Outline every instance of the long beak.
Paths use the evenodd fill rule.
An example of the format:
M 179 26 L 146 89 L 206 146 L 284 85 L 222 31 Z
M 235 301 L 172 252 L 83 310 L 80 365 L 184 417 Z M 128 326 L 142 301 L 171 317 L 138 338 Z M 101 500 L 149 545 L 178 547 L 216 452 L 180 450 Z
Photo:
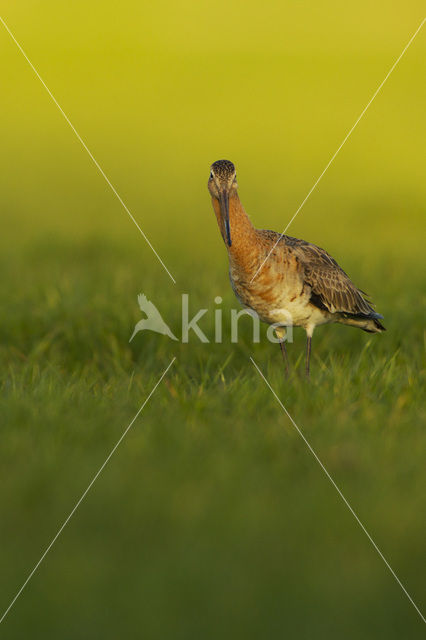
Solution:
M 229 213 L 229 195 L 227 190 L 223 189 L 220 196 L 220 206 L 222 218 L 225 227 L 226 241 L 229 247 L 232 245 L 230 228 Z

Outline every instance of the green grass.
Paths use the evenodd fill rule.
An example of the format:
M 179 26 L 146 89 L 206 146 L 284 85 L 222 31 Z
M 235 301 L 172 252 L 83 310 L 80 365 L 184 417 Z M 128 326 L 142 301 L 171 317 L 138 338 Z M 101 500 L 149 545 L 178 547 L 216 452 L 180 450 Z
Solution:
M 226 156 L 236 163 L 242 200 L 257 227 L 283 229 L 419 24 L 425 11 L 420 1 L 373 7 L 370 2 L 268 3 L 244 2 L 191 3 L 83 2 L 7 3 L 3 16 L 177 280 L 174 286 L 99 174 L 6 32 L 0 29 L 0 47 L 3 78 L 0 169 L 2 177 L 0 255 L 2 305 L 0 311 L 0 616 L 172 359 L 176 361 L 1 626 L 0 637 L 20 638 L 272 639 L 416 639 L 424 636 L 422 621 L 249 360 L 252 356 L 418 605 L 424 610 L 426 588 L 424 576 L 425 448 L 423 299 L 425 264 L 422 230 L 426 189 L 423 172 L 425 32 L 420 33 L 292 225 L 290 232 L 326 248 L 374 301 L 388 331 L 375 337 L 348 327 L 324 326 L 314 333 L 311 382 L 303 377 L 304 334 L 297 331 L 288 350 L 293 371 L 285 380 L 279 347 L 265 340 L 252 344 L 250 318 L 242 318 L 239 344 L 229 342 L 229 310 L 237 306 L 228 283 L 226 258 L 206 189 L 210 162 Z M 188 345 L 146 332 L 127 342 L 140 315 L 136 296 L 143 291 L 178 335 L 182 293 L 190 294 L 190 309 L 213 308 L 215 295 L 223 298 L 224 342 L 202 344 L 192 335 Z M 199 323 L 210 338 L 214 332 L 212 313 Z
M 150 262 L 113 244 L 89 242 L 73 248 L 64 241 L 60 247 L 38 246 L 31 251 L 32 270 L 25 282 L 13 258 L 2 265 L 8 306 L 2 318 L 2 396 L 1 499 L 3 514 L 1 530 L 2 565 L 1 602 L 6 606 L 174 355 L 176 362 L 6 620 L 7 637 L 40 636 L 75 638 L 81 633 L 103 637 L 132 636 L 140 626 L 146 637 L 273 637 L 285 631 L 291 637 L 382 637 L 421 637 L 423 624 L 248 359 L 252 355 L 413 597 L 420 603 L 425 583 L 419 569 L 423 540 L 425 435 L 421 428 L 421 324 L 410 306 L 411 291 L 404 290 L 405 272 L 383 282 L 379 305 L 386 316 L 387 334 L 372 337 L 347 327 L 326 327 L 315 334 L 312 379 L 308 384 L 303 375 L 304 336 L 297 334 L 289 350 L 294 372 L 285 381 L 278 347 L 265 341 L 252 346 L 249 318 L 243 327 L 241 343 L 203 344 L 192 338 L 187 346 L 153 334 L 139 334 L 130 346 L 127 341 L 137 317 L 138 271 Z M 179 292 L 168 285 L 155 291 L 159 307 L 177 330 Z M 212 307 L 212 297 L 196 286 L 193 299 Z M 216 268 L 206 267 L 206 281 L 217 279 Z M 154 292 L 155 282 L 145 281 L 145 290 Z M 212 335 L 212 320 L 201 326 Z M 223 305 L 226 310 L 233 303 L 230 295 Z M 422 283 L 411 279 L 413 290 Z

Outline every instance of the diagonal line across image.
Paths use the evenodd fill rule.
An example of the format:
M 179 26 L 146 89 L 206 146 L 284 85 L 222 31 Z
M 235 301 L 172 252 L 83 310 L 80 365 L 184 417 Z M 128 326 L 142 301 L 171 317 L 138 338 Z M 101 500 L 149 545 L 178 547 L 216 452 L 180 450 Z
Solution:
M 10 603 L 0 618 L 0 624 L 1 624 L 41 564 L 80 505 L 100 475 L 115 452 L 127 434 L 138 417 L 153 395 L 175 361 L 174 356 L 168 365 L 133 418 L 124 431 L 114 446 L 101 466 L 93 477 L 89 484 L 78 500 L 61 526 L 47 547 Z
M 3 614 L 0 619 L 0 624 L 7 615 L 37 570 L 76 511 L 122 441 L 154 393 L 176 359 L 173 358 L 128 426 L 71 511 L 48 546 Z M 174 284 L 176 281 L 160 257 L 97 161 L 51 92 L 2 18 L 0 17 L 1 22 L 16 45 L 62 115 L 102 176 L 153 252 Z M 424 622 L 425 618 L 374 541 L 345 497 L 277 395 L 253 359 L 250 358 L 255 367 L 311 452 L 351 513 L 362 529 L 398 584 Z M 283 236 L 330 166 L 389 77 L 424 24 L 424 19 L 399 56 L 346 136 L 343 141 L 326 166 L 280 236 Z M 251 280 L 256 277 L 274 249 L 272 249 Z
M 329 161 L 292 217 L 285 228 L 260 265 L 250 281 L 251 284 L 259 273 L 290 226 L 326 172 L 354 130 L 364 115 L 403 56 L 423 26 L 426 20 L 426 18 L 424 18 L 404 48 L 374 93 L 369 101 L 360 114 L 357 119 L 344 138 L 342 142 Z
M 98 162 L 66 114 L 37 70 L 34 66 L 21 46 L 1 16 L 0 21 L 37 77 L 60 112 L 73 132 L 108 185 L 113 193 L 137 228 L 152 251 L 174 284 L 176 284 L 176 280 L 171 273 L 158 253 L 153 246 L 149 239 L 140 226 Z
M 274 390 L 257 364 L 251 356 L 250 358 L 251 362 L 283 410 L 317 462 L 351 513 L 390 572 L 404 593 L 425 624 L 426 620 L 419 608 L 414 601 L 383 554 L 370 534 L 334 480 L 315 451 L 282 402 L 277 394 Z

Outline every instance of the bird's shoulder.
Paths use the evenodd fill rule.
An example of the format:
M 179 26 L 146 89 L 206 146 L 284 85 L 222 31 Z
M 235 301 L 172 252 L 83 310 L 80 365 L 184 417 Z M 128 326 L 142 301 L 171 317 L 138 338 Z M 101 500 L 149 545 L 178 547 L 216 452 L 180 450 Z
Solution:
M 310 242 L 289 236 L 283 236 L 284 244 L 299 257 L 305 267 L 310 268 L 323 268 L 335 272 L 345 278 L 349 279 L 348 275 L 344 271 L 333 257 L 324 249 Z
M 286 249 L 289 254 L 295 255 L 304 267 L 327 267 L 331 269 L 336 269 L 348 278 L 347 274 L 343 270 L 332 256 L 325 250 L 310 242 L 287 235 L 283 235 L 271 230 L 260 230 L 259 232 L 266 245 L 270 244 L 273 248 Z

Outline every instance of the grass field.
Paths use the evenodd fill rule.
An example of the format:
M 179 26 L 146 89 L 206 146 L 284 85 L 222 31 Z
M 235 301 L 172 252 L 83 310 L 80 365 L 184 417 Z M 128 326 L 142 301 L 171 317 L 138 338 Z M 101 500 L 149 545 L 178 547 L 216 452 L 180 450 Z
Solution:
M 304 334 L 296 332 L 289 352 L 293 372 L 285 381 L 279 348 L 264 339 L 253 345 L 249 318 L 242 319 L 239 344 L 230 343 L 228 313 L 236 304 L 228 283 L 226 258 L 206 189 L 210 162 L 225 156 L 236 162 L 241 198 L 256 226 L 282 230 L 423 18 L 421 3 L 394 3 L 385 13 L 367 3 L 265 3 L 260 24 L 258 3 L 123 4 L 30 2 L 6 3 L 2 16 L 176 278 L 173 284 L 88 157 L 3 27 L 0 31 L 2 76 L 1 237 L 2 304 L 0 327 L 1 396 L 0 467 L 0 617 L 173 357 L 172 367 L 0 627 L 1 638 L 262 638 L 392 639 L 425 637 L 423 622 L 251 363 L 253 357 L 418 606 L 424 610 L 425 499 L 424 322 L 424 207 L 426 187 L 423 162 L 426 30 L 421 31 L 289 230 L 328 249 L 361 288 L 370 292 L 388 332 L 375 337 L 347 327 L 327 326 L 314 333 L 311 383 L 303 377 Z M 136 297 L 142 291 L 153 301 L 175 332 L 179 334 L 182 292 L 190 294 L 190 309 L 213 308 L 215 295 L 223 297 L 224 342 L 201 344 L 193 335 L 187 345 L 147 332 L 127 342 L 140 315 Z M 199 323 L 210 337 L 214 333 L 212 312 Z

